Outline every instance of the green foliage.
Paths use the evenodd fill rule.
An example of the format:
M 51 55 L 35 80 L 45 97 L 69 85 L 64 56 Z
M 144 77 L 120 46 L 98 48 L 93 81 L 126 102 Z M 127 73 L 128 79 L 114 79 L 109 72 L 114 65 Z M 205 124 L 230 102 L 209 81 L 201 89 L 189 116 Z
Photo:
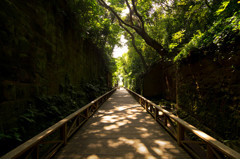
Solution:
M 194 48 L 196 48 L 200 47 L 201 37 L 202 39 L 203 33 L 202 34 L 200 30 L 198 30 L 196 35 L 195 33 L 192 39 L 189 43 L 185 45 L 183 49 L 181 51 L 174 59 L 175 62 L 182 59 L 187 57 L 188 56 L 190 51 Z
M 207 6 L 210 5 L 203 1 L 180 0 L 175 0 L 170 3 L 170 2 L 161 1 L 161 4 L 157 3 L 159 7 L 153 12 L 152 17 L 152 25 L 149 25 L 148 27 L 152 37 L 155 37 L 165 48 L 171 52 L 172 56 L 186 43 L 190 40 L 194 33 L 198 30 L 203 31 L 206 27 L 211 25 L 213 20 L 213 13 L 212 9 Z M 219 5 L 217 4 L 211 4 L 213 8 Z
M 60 5 L 58 8 L 59 12 L 63 13 L 66 18 L 68 21 L 68 23 L 72 25 L 72 29 L 76 30 L 79 32 L 79 36 L 83 38 L 83 39 L 87 39 L 96 44 L 99 48 L 103 49 L 104 53 L 105 53 L 104 58 L 109 71 L 114 73 L 114 63 L 111 56 L 114 46 L 118 44 L 119 42 L 120 33 L 120 29 L 119 25 L 112 23 L 114 22 L 113 17 L 110 13 L 105 11 L 98 3 L 97 1 L 89 0 L 79 1 L 81 0 L 72 0 L 68 2 L 69 4 L 69 9 L 67 10 L 63 9 Z M 58 6 L 58 4 L 55 5 Z
M 173 0 L 169 1 L 163 0 L 154 1 L 146 0 L 139 0 L 137 4 L 137 8 L 139 12 L 143 17 L 146 31 L 149 35 L 163 46 L 169 53 L 168 57 L 162 58 L 155 56 L 155 51 L 144 42 L 139 36 L 135 36 L 138 49 L 142 52 L 148 66 L 154 65 L 157 62 L 164 62 L 173 60 L 180 65 L 185 62 L 189 63 L 197 61 L 204 57 L 211 60 L 214 64 L 223 66 L 230 65 L 227 69 L 233 73 L 239 70 L 238 64 L 234 64 L 230 62 L 238 63 L 238 58 L 234 59 L 237 55 L 238 51 L 237 42 L 239 42 L 240 32 L 240 13 L 239 9 L 240 5 L 239 0 L 209 0 L 205 1 L 197 0 Z M 216 76 L 212 78 L 208 88 L 201 90 L 201 88 L 196 88 L 196 83 L 186 84 L 178 87 L 178 93 L 182 95 L 177 99 L 187 112 L 178 112 L 184 119 L 211 135 L 218 137 L 220 136 L 231 139 L 239 139 L 231 134 L 239 134 L 239 130 L 234 130 L 239 124 L 239 105 L 231 103 L 231 94 L 221 91 L 223 86 L 218 86 L 214 84 Z M 132 46 L 128 41 L 129 52 L 117 60 L 118 73 L 124 78 L 124 86 L 136 90 L 141 84 L 141 76 L 145 73 L 140 58 Z M 201 69 L 198 74 L 192 78 L 197 78 L 205 73 Z M 214 127 L 216 134 L 208 128 L 204 126 Z M 201 81 L 208 81 L 208 79 L 201 79 Z M 216 96 L 216 92 L 219 92 L 218 97 Z M 188 65 L 190 70 L 192 65 Z M 235 127 L 231 127 L 234 123 Z M 128 38 L 129 42 L 132 39 Z M 229 47 L 234 46 L 234 49 Z
M 35 108 L 31 106 L 30 107 L 30 108 L 26 110 L 26 112 L 22 115 L 20 120 L 27 121 L 25 122 L 31 123 L 35 123 L 36 121 L 35 122 L 34 118 L 36 115 L 37 113 L 38 115 L 38 110 Z
M 226 8 L 230 2 L 230 0 L 229 0 L 222 2 L 222 4 L 216 12 L 216 15 L 218 15 L 222 13 Z
M 135 35 L 135 39 L 137 47 L 141 51 L 148 66 L 150 66 L 160 61 L 165 62 L 174 59 L 175 62 L 179 62 L 191 55 L 192 50 L 213 46 L 215 52 L 219 52 L 223 45 L 227 45 L 234 41 L 235 37 L 240 35 L 240 21 L 239 0 L 221 0 L 223 1 L 211 0 L 204 1 L 198 0 L 137 0 L 137 11 L 141 14 L 145 24 L 145 28 L 149 35 L 169 51 L 169 55 L 163 58 L 159 57 L 152 48 L 148 46 L 140 36 Z M 64 26 L 62 27 L 66 32 L 73 29 L 78 31 L 81 38 L 89 40 L 95 44 L 104 51 L 104 58 L 106 65 L 106 72 L 113 73 L 113 84 L 119 82 L 119 76 L 123 77 L 125 86 L 134 90 L 139 90 L 142 81 L 140 80 L 145 71 L 141 59 L 132 45 L 131 40 L 127 35 L 129 52 L 116 60 L 112 58 L 112 53 L 115 46 L 119 45 L 120 35 L 123 33 L 116 19 L 111 13 L 100 6 L 97 1 L 89 0 L 69 0 L 67 6 L 63 6 L 57 1 L 42 1 L 42 3 L 56 3 L 55 8 L 56 23 Z M 19 141 L 31 136 L 29 129 L 36 130 L 31 133 L 36 133 L 42 130 L 74 111 L 103 93 L 108 89 L 105 83 L 105 77 L 101 78 L 81 84 L 77 88 L 70 85 L 63 86 L 63 93 L 55 96 L 44 96 L 36 98 L 29 106 L 25 113 L 21 116 L 20 121 L 21 129 L 13 129 L 8 132 L 0 133 L 0 139 L 15 139 Z M 125 0 L 107 0 L 117 13 L 121 13 L 126 7 Z M 198 107 L 203 103 L 194 103 L 196 96 L 188 94 L 189 99 L 181 99 L 192 105 L 191 109 L 197 111 L 202 110 Z M 211 121 L 211 114 L 198 112 L 201 117 L 205 116 Z M 26 47 L 24 43 L 25 39 L 21 39 L 21 47 Z M 10 0 L 3 0 L 10 5 L 14 5 Z M 60 23 L 60 18 L 65 24 Z M 191 93 L 193 88 L 188 88 Z M 237 70 L 233 64 L 233 70 Z M 137 21 L 134 25 L 138 25 Z M 224 59 L 227 56 L 223 55 Z M 231 113 L 235 116 L 238 115 Z
M 162 0 L 158 1 L 142 0 L 137 3 L 137 8 L 138 12 L 142 15 L 145 22 L 145 27 L 150 36 L 162 45 L 165 49 L 169 51 L 169 56 L 162 58 L 167 61 L 173 59 L 175 56 L 175 59 L 180 59 L 180 57 L 187 57 L 187 52 L 198 45 L 203 45 L 200 37 L 204 32 L 205 34 L 206 29 L 211 27 L 212 25 L 218 18 L 217 12 L 222 16 L 226 12 L 232 12 L 228 8 L 234 3 L 223 3 L 216 1 L 203 1 L 195 0 L 197 1 L 187 0 L 174 0 L 170 2 Z M 136 41 L 137 45 L 143 54 L 146 61 L 149 66 L 153 64 L 161 58 L 153 55 L 155 51 L 147 45 L 140 37 L 136 36 Z M 221 15 L 218 8 L 222 8 Z M 115 1 L 111 1 L 112 4 L 116 3 Z M 176 57 L 179 51 L 182 52 Z M 131 44 L 129 42 L 129 48 L 131 48 Z M 134 61 L 129 60 L 129 62 L 133 62 Z M 138 58 L 134 58 L 135 61 Z
M 135 51 L 136 50 L 132 47 L 130 47 L 128 53 L 123 54 L 123 56 L 118 59 L 117 58 L 117 62 L 119 73 L 117 73 L 123 77 L 124 85 L 126 87 L 133 89 L 136 85 L 137 80 L 136 80 L 138 76 L 140 76 L 144 71 L 143 65 L 139 56 Z
M 120 29 L 119 25 L 114 23 L 114 19 L 110 12 L 106 12 L 98 3 L 97 1 L 90 0 L 86 0 L 82 1 L 78 0 L 76 1 L 71 1 L 71 5 L 69 11 L 68 16 L 70 16 L 73 22 L 74 29 L 79 30 L 79 36 L 85 39 L 89 40 L 95 44 L 100 48 L 103 50 L 104 54 L 103 53 L 104 62 L 106 65 L 106 71 L 110 73 L 114 73 L 116 70 L 116 65 L 114 60 L 112 57 L 112 53 L 115 46 L 119 44 L 120 36 Z M 116 7 L 122 7 L 121 3 L 117 3 Z M 116 3 L 116 1 L 112 0 L 114 1 L 109 1 L 112 3 Z
M 199 122 L 198 118 L 194 117 L 196 116 L 192 114 L 183 110 L 184 109 L 179 108 L 177 111 L 177 116 L 187 122 L 196 127 L 200 130 L 208 134 L 218 140 L 223 141 L 223 139 L 216 133 L 212 130 L 207 127 L 201 122 Z M 193 139 L 197 138 L 195 139 L 199 139 L 194 136 L 195 135 L 191 135 L 189 136 Z M 207 115 L 206 112 L 205 115 Z
M 77 110 L 91 101 L 104 93 L 109 90 L 107 86 L 101 83 L 105 83 L 105 78 L 100 78 L 95 81 L 88 82 L 88 83 L 84 82 L 78 86 L 67 85 L 63 86 L 63 93 L 58 95 L 36 97 L 34 101 L 29 101 L 29 105 L 23 114 L 19 117 L 18 122 L 18 126 L 12 128 L 8 130 L 4 130 L 4 132 L 0 132 L 0 143 L 9 143 L 9 149 L 14 148 L 10 146 L 15 146 L 39 133 L 67 116 Z
M 198 48 L 202 48 L 207 47 L 212 44 L 215 45 L 218 50 L 220 50 L 223 44 L 227 44 L 225 42 L 226 40 L 229 44 L 234 41 L 234 36 L 239 36 L 240 26 L 240 16 L 239 11 L 235 11 L 235 7 L 236 3 L 230 3 L 230 1 L 225 1 L 216 12 L 217 15 L 220 15 L 221 12 L 221 16 L 217 17 L 216 21 L 214 22 L 212 26 L 208 27 L 210 28 L 204 32 L 202 32 L 199 30 L 197 30 L 197 34 L 194 34 L 194 35 L 189 43 L 185 44 L 178 55 L 174 58 L 174 61 L 180 61 L 185 58 L 189 55 L 191 50 Z M 228 39 L 233 35 L 234 35 L 232 39 Z
M 171 43 L 169 46 L 170 51 L 171 50 L 178 46 L 182 41 L 184 37 L 184 34 L 185 30 L 180 30 L 182 31 L 179 31 L 173 34 L 172 37 L 172 41 L 175 43 Z
M 0 135 L 0 141 L 7 140 L 17 140 L 15 141 L 21 142 L 22 141 L 21 136 L 20 132 L 19 134 L 19 129 L 17 128 L 12 128 L 11 130 L 7 132 L 7 134 L 1 132 Z
M 185 30 L 181 30 L 183 31 L 179 31 L 173 34 L 172 36 L 172 40 L 176 42 L 181 43 L 184 36 L 184 34 Z

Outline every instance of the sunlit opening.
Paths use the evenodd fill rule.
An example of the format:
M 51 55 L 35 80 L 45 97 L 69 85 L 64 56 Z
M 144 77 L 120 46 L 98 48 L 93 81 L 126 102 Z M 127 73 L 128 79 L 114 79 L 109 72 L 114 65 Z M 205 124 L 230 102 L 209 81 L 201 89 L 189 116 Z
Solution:
M 115 46 L 113 52 L 113 57 L 116 58 L 121 57 L 123 54 L 128 52 L 128 46 L 125 44 L 127 41 L 124 36 L 125 35 L 122 35 L 120 41 L 120 42 L 122 46 L 122 47 Z

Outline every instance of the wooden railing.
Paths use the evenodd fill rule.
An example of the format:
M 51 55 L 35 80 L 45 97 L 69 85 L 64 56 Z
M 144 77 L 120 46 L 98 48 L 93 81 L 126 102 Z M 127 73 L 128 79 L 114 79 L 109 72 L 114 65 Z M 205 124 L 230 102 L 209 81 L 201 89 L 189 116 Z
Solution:
M 60 148 L 67 143 L 68 140 L 73 134 L 78 129 L 88 120 L 88 118 L 92 116 L 99 107 L 102 104 L 107 100 L 116 89 L 117 88 L 115 88 L 101 96 L 96 99 L 75 112 L 71 114 L 57 123 L 34 137 L 16 148 L 0 158 L 3 159 L 8 159 L 23 158 L 27 159 L 29 158 L 33 159 L 46 158 L 51 158 L 57 151 Z
M 130 94 L 145 108 L 147 112 L 151 114 L 157 122 L 158 122 L 176 139 L 178 144 L 183 147 L 195 158 L 212 159 L 216 158 L 219 159 L 224 159 L 229 158 L 240 159 L 240 154 L 212 137 L 193 126 L 169 112 L 161 107 L 150 101 L 138 94 L 128 89 L 127 89 Z

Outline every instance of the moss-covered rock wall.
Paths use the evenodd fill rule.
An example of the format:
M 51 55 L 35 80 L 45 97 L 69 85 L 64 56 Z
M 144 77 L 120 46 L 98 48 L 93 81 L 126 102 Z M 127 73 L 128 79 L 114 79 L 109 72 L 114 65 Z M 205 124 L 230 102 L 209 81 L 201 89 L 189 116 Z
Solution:
M 98 48 L 96 44 L 87 39 L 82 38 L 82 34 L 75 24 L 76 23 L 70 7 L 72 1 L 59 0 L 47 1 L 44 0 L 36 1 L 1 0 L 0 5 L 0 93 L 0 140 L 3 136 L 8 137 L 8 130 L 16 127 L 20 116 L 33 104 L 33 99 L 37 97 L 46 96 L 52 96 L 57 94 L 66 93 L 69 86 L 81 88 L 86 87 L 91 88 L 93 92 L 97 89 L 90 83 L 94 83 L 105 88 L 111 85 L 111 75 L 108 73 L 106 63 L 105 63 L 103 50 Z M 90 99 L 94 97 L 91 93 L 84 91 L 85 95 Z
M 170 63 L 159 63 L 152 67 L 152 69 L 146 73 L 143 77 L 143 96 L 153 98 L 163 98 L 171 101 L 175 101 L 176 97 L 176 81 L 175 77 L 176 71 L 176 66 Z
M 226 140 L 239 140 L 240 132 L 240 56 L 239 37 L 236 36 L 234 43 L 219 47 L 215 45 L 210 46 L 206 48 L 192 50 L 187 57 L 169 67 L 162 67 L 167 64 L 161 63 L 153 67 L 143 78 L 143 96 L 150 97 L 159 96 L 159 101 L 161 98 L 174 101 L 176 100 L 178 107 L 187 112 L 191 116 L 198 120 L 199 124 L 205 125 L 217 134 L 217 136 L 221 137 Z
M 216 53 L 214 56 L 203 56 L 204 51 L 201 50 L 200 52 L 194 53 L 178 65 L 177 76 L 177 100 L 178 104 L 182 109 L 186 111 L 199 120 L 199 122 L 207 126 L 221 136 L 226 139 L 233 139 L 240 135 L 240 106 L 239 108 L 240 100 L 240 61 L 239 51 L 234 53 L 234 55 L 227 57 L 228 52 L 225 52 L 225 57 L 216 57 Z

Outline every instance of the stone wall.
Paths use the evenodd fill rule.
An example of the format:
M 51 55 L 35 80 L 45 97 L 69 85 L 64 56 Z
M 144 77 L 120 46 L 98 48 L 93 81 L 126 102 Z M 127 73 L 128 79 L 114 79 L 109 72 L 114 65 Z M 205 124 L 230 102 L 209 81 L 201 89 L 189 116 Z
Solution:
M 201 52 L 191 56 L 187 59 L 179 64 L 177 72 L 177 102 L 179 106 L 184 110 L 191 114 L 200 121 L 199 122 L 207 126 L 221 136 L 225 138 L 230 139 L 240 135 L 240 106 L 239 108 L 240 102 L 240 58 L 239 53 L 236 52 L 233 56 L 222 59 L 222 58 L 217 59 L 216 56 L 202 56 Z M 227 54 L 225 52 L 225 57 Z
M 177 105 L 199 121 L 199 123 L 204 125 L 211 129 L 220 136 L 226 139 L 236 139 L 237 136 L 240 136 L 240 72 L 240 48 L 238 44 L 240 40 L 236 36 L 236 42 L 230 45 L 226 45 L 224 48 L 218 49 L 213 46 L 200 50 L 197 49 L 190 52 L 188 57 L 174 64 L 165 64 L 161 63 L 156 65 L 147 73 L 143 76 L 143 95 L 148 98 L 156 97 L 174 101 L 176 101 Z
M 175 77 L 176 71 L 176 66 L 172 64 L 168 63 L 160 63 L 158 64 L 157 64 L 148 72 L 143 76 L 143 96 L 148 97 L 159 98 L 163 98 L 171 101 L 175 101 L 176 97 L 176 81 Z
M 70 10 L 69 5 L 70 1 L 61 0 L 53 1 L 47 1 L 43 0 L 37 1 L 16 1 L 2 0 L 0 3 L 0 90 L 0 132 L 7 127 L 14 127 L 17 119 L 25 110 L 29 106 L 31 99 L 37 96 L 48 95 L 53 95 L 62 93 L 63 87 L 70 84 L 75 85 L 95 80 L 99 80 L 99 84 L 109 86 L 111 81 L 107 81 L 101 84 L 99 78 L 112 80 L 107 71 L 106 65 L 104 61 L 104 52 L 89 40 L 81 38 L 81 32 L 74 27 L 74 22 L 69 18 Z

